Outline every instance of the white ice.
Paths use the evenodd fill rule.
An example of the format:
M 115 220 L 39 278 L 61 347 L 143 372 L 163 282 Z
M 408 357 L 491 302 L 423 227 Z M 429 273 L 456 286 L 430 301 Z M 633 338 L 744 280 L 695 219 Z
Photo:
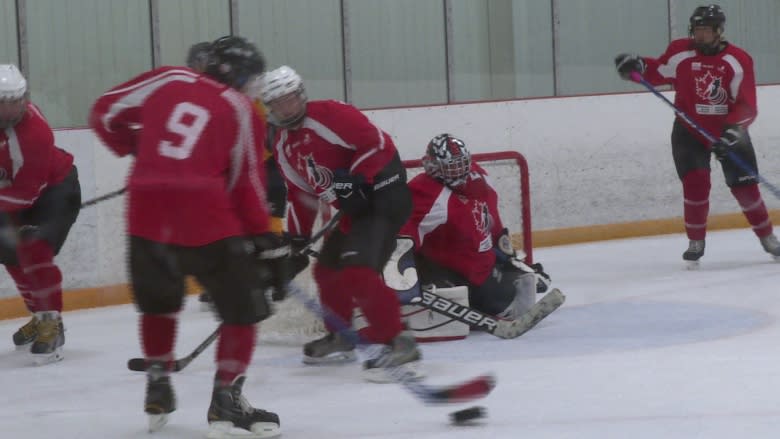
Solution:
M 536 256 L 568 297 L 566 304 L 535 329 L 515 340 L 501 340 L 486 334 L 475 334 L 463 341 L 423 345 L 424 365 L 431 384 L 447 384 L 490 371 L 497 375 L 498 387 L 486 399 L 470 404 L 431 407 L 423 405 L 397 384 L 369 384 L 360 379 L 358 364 L 315 368 L 301 364 L 299 347 L 258 346 L 244 392 L 253 404 L 280 414 L 284 438 L 716 438 L 775 438 L 780 430 L 780 293 L 780 265 L 772 261 L 749 230 L 710 233 L 700 271 L 685 271 L 680 256 L 688 241 L 677 235 L 537 249 Z M 204 438 L 213 371 L 213 347 L 173 378 L 179 405 L 164 430 L 149 435 L 142 409 L 145 376 L 125 370 L 126 359 L 139 355 L 136 314 L 131 305 L 101 309 L 66 313 L 67 338 L 64 361 L 48 366 L 32 367 L 26 354 L 12 350 L 10 336 L 24 320 L 0 322 L 0 340 L 8 341 L 0 352 L 0 438 Z M 216 327 L 213 318 L 190 302 L 181 319 L 178 355 L 186 354 Z M 489 417 L 479 425 L 466 427 L 449 425 L 447 413 L 473 405 L 486 406 Z

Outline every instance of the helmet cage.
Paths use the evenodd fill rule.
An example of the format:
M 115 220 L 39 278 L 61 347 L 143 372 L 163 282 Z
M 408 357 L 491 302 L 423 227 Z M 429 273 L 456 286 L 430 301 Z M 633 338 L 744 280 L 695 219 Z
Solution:
M 444 182 L 447 186 L 458 186 L 464 184 L 471 169 L 471 155 L 463 141 L 448 134 L 443 134 L 433 138 L 428 145 L 425 156 L 422 161 L 425 172 L 432 177 Z

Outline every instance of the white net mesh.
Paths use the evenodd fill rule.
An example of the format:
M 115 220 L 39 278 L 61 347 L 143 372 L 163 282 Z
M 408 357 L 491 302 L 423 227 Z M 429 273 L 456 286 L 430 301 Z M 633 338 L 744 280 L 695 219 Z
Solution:
M 499 153 L 473 154 L 472 159 L 487 171 L 491 183 L 499 195 L 499 208 L 504 225 L 511 231 L 515 249 L 523 249 L 529 257 L 528 262 L 532 257 L 532 245 L 530 237 L 530 201 L 527 168 L 524 157 L 515 152 L 497 152 Z M 320 317 L 313 314 L 295 297 L 289 297 L 283 301 L 276 303 L 274 315 L 260 324 L 258 340 L 263 343 L 298 345 L 325 335 L 324 325 Z M 311 297 L 317 298 L 317 288 L 312 276 L 311 265 L 295 278 L 294 284 Z M 419 161 L 406 162 L 409 180 L 423 171 Z M 323 225 L 319 219 L 313 230 L 318 230 Z

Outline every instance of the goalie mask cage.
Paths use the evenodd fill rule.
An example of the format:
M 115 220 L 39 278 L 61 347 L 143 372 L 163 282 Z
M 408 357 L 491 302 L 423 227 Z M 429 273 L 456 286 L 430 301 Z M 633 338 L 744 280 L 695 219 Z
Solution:
M 487 172 L 489 181 L 498 194 L 500 215 L 503 223 L 510 231 L 515 249 L 524 251 L 526 255 L 525 261 L 530 264 L 533 260 L 529 175 L 527 162 L 523 155 L 516 151 L 502 151 L 496 152 L 472 154 L 472 161 L 477 163 Z M 313 314 L 295 297 L 289 297 L 283 301 L 274 304 L 275 310 L 273 315 L 259 324 L 259 342 L 282 344 L 301 344 L 324 335 L 325 331 L 322 320 Z M 311 267 L 315 261 L 311 261 L 310 266 L 296 277 L 293 283 L 311 297 L 317 297 L 316 284 L 313 279 Z M 420 159 L 404 161 L 409 181 L 423 171 L 422 163 Z M 313 232 L 317 231 L 328 220 L 320 218 L 316 223 Z M 316 247 L 321 247 L 322 239 Z

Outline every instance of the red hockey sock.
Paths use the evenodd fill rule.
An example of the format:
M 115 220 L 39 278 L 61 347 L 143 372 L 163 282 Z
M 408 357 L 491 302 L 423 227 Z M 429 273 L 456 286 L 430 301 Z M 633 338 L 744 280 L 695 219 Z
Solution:
M 344 278 L 342 273 L 331 268 L 323 266 L 319 263 L 314 266 L 314 275 L 319 291 L 319 295 L 323 308 L 339 317 L 345 324 L 350 325 L 354 306 L 352 294 L 353 286 L 352 279 Z M 326 328 L 330 332 L 338 332 L 342 328 L 338 323 L 334 325 L 329 319 L 324 319 Z
M 229 386 L 239 375 L 243 375 L 247 369 L 253 353 L 257 331 L 255 325 L 231 325 L 223 324 L 221 327 L 216 356 L 217 367 L 216 378 L 217 385 L 222 386 Z
M 174 357 L 174 346 L 178 321 L 177 314 L 142 314 L 139 324 L 142 347 L 145 357 L 149 359 L 163 361 L 167 363 L 167 368 L 172 368 Z
M 28 280 L 21 267 L 17 265 L 7 265 L 6 270 L 12 278 L 28 310 L 33 314 L 36 310 L 31 292 L 32 286 Z
M 695 169 L 685 175 L 682 180 L 684 201 L 684 217 L 685 227 L 687 235 L 690 240 L 703 240 L 706 235 L 706 228 L 709 209 L 709 195 L 711 186 L 710 175 L 710 171 L 706 169 Z
M 347 286 L 352 292 L 355 302 L 361 309 L 369 325 L 365 333 L 369 340 L 375 343 L 388 343 L 400 333 L 403 328 L 401 323 L 400 308 L 396 292 L 386 285 L 378 273 L 369 267 L 349 266 L 340 271 L 343 285 Z
M 773 230 L 772 224 L 765 205 L 762 198 L 757 184 L 733 187 L 731 190 L 732 194 L 739 204 L 742 210 L 744 215 L 752 227 L 755 234 L 760 238 L 771 234 Z
M 61 271 L 54 262 L 54 251 L 47 241 L 39 239 L 20 242 L 17 248 L 17 258 L 30 286 L 30 294 L 33 302 L 33 306 L 36 311 L 62 311 L 62 291 L 61 287 L 62 277 Z

